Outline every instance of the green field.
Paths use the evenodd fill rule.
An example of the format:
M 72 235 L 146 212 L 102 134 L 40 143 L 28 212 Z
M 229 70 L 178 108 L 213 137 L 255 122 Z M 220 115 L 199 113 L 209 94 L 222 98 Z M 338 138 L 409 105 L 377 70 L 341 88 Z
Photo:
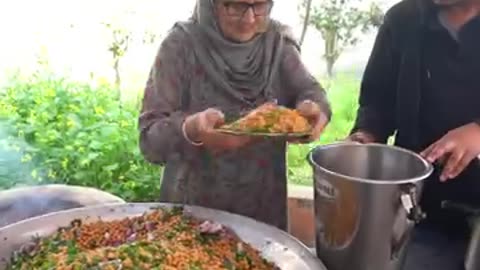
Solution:
M 63 183 L 95 187 L 108 191 L 130 201 L 149 201 L 156 200 L 159 193 L 159 176 L 162 169 L 146 163 L 140 153 L 138 147 L 137 119 L 139 108 L 137 98 L 119 103 L 116 92 L 111 85 L 74 82 L 66 78 L 59 78 L 50 74 L 35 74 L 28 77 L 14 76 L 0 93 L 0 188 L 8 188 L 18 185 L 30 185 L 46 183 Z M 356 113 L 359 80 L 352 75 L 340 74 L 333 80 L 320 80 L 327 89 L 334 113 L 332 121 L 319 142 L 307 145 L 293 145 L 289 147 L 288 158 L 289 182 L 305 185 L 311 184 L 311 170 L 306 161 L 307 152 L 316 145 L 334 142 L 343 139 L 349 132 Z

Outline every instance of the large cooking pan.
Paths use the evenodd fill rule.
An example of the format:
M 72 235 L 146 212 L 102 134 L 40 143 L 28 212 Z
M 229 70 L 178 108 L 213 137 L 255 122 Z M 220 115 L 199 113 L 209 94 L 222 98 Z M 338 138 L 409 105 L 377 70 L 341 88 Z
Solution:
M 245 217 L 211 209 L 191 206 L 185 206 L 185 210 L 194 217 L 214 221 L 225 225 L 232 229 L 240 238 L 262 252 L 263 256 L 277 265 L 283 270 L 327 270 L 324 266 L 308 248 L 286 233 L 273 227 Z M 68 226 L 73 219 L 81 219 L 85 222 L 91 222 L 96 221 L 100 218 L 105 221 L 140 215 L 156 207 L 171 207 L 175 205 L 160 203 L 138 203 L 134 204 L 113 204 L 75 209 L 57 212 L 15 223 L 0 229 L 0 270 L 4 270 L 13 252 L 23 244 L 29 241 L 35 236 L 45 236 L 54 233 L 60 226 Z
M 20 187 L 0 191 L 0 228 L 7 225 L 15 223 L 22 220 L 55 212 L 70 209 L 116 203 L 125 203 L 125 201 L 116 196 L 98 189 L 88 187 L 56 184 L 47 185 Z

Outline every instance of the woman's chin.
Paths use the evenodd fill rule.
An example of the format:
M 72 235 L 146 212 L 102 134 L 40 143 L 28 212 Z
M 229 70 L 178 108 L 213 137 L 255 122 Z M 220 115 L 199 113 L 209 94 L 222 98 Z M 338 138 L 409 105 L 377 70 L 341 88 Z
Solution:
M 253 39 L 256 35 L 256 33 L 237 33 L 233 35 L 230 35 L 227 37 L 230 41 L 238 43 L 244 43 L 248 42 Z

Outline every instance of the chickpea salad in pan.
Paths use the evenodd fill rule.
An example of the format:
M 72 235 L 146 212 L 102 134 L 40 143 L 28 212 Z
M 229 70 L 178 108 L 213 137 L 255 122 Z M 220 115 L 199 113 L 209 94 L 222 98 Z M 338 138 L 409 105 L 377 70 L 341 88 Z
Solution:
M 119 270 L 214 270 L 218 269 L 237 270 L 280 270 L 277 266 L 261 257 L 260 252 L 241 240 L 232 231 L 220 224 L 196 219 L 183 213 L 183 208 L 178 207 L 170 209 L 158 208 L 141 216 L 112 221 L 99 221 L 92 223 L 84 224 L 79 220 L 72 221 L 69 227 L 61 228 L 51 237 L 37 238 L 25 245 L 15 254 L 6 270 Z

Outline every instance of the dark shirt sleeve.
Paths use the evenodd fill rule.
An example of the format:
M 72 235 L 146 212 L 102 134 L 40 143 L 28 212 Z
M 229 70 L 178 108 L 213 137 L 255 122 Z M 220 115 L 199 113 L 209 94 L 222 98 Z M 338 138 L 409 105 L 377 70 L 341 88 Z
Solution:
M 459 38 L 462 48 L 463 52 L 467 57 L 465 58 L 471 59 L 470 63 L 474 65 L 469 69 L 475 72 L 480 76 L 480 16 L 477 16 L 466 24 L 462 28 L 459 33 Z M 473 121 L 480 125 L 480 115 Z M 480 91 L 480 84 L 478 87 Z
M 359 99 L 359 107 L 355 123 L 351 133 L 361 130 L 370 133 L 376 138 L 378 142 L 386 142 L 389 136 L 393 135 L 396 129 L 395 125 L 396 89 L 398 73 L 398 60 L 393 45 L 391 29 L 387 21 L 380 27 L 380 28 L 371 54 L 364 73 L 362 80 Z
M 327 98 L 326 92 L 315 78 L 311 74 L 303 63 L 298 48 L 292 43 L 288 42 L 286 45 L 285 52 L 282 62 L 281 69 L 282 67 L 282 76 L 284 76 L 284 82 L 288 84 L 290 89 L 294 95 L 293 99 L 295 104 L 299 103 L 306 100 L 310 100 L 318 104 L 328 119 L 331 119 L 332 114 L 330 104 Z
M 460 29 L 459 36 L 460 42 L 465 54 L 472 57 L 476 61 L 473 61 L 477 70 L 480 69 L 480 15 L 471 20 Z
M 182 129 L 182 125 L 188 113 L 182 107 L 182 95 L 188 88 L 188 74 L 186 40 L 184 34 L 178 30 L 173 30 L 163 41 L 158 52 L 150 72 L 144 93 L 143 101 L 141 111 L 139 118 L 140 140 L 140 148 L 145 158 L 152 163 L 164 165 L 172 154 L 183 155 L 187 155 L 195 150 L 196 147 L 188 143 L 183 134 Z

